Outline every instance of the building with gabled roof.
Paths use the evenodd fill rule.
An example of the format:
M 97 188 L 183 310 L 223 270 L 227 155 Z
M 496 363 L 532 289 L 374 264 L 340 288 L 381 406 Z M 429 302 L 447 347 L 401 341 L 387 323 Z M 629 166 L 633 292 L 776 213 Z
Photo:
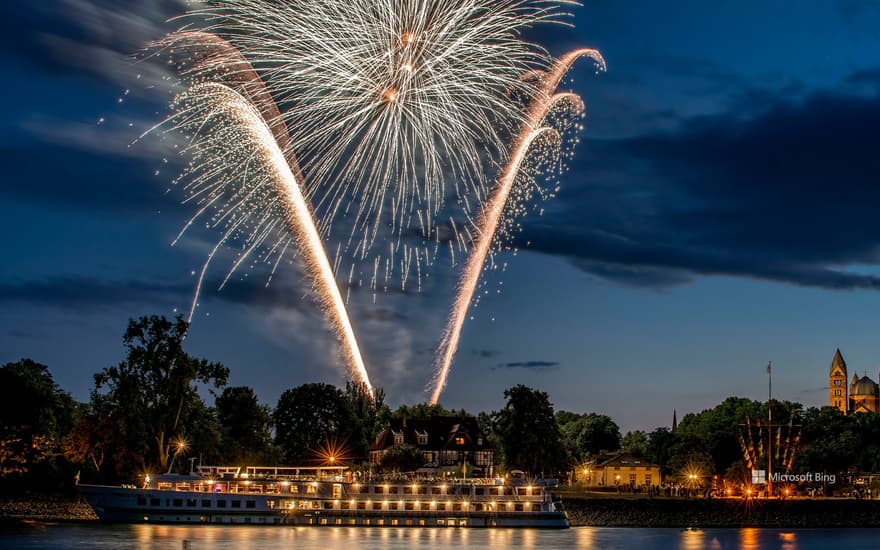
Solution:
M 643 458 L 638 457 L 627 451 L 619 451 L 613 453 L 600 455 L 586 464 L 578 473 L 585 484 L 589 486 L 647 487 L 660 485 L 662 481 L 660 467 Z
M 379 464 L 384 454 L 393 447 L 408 445 L 421 451 L 424 461 L 423 465 L 418 471 L 422 473 L 461 473 L 465 468 L 474 477 L 492 477 L 494 470 L 495 450 L 481 430 L 475 418 L 471 416 L 435 416 L 425 420 L 409 420 L 405 417 L 390 421 L 386 427 L 377 437 L 370 449 L 370 463 Z
M 860 379 L 855 372 L 847 385 L 847 365 L 838 347 L 833 356 L 829 372 L 829 405 L 838 409 L 845 414 L 864 412 L 880 412 L 880 386 L 865 373 Z

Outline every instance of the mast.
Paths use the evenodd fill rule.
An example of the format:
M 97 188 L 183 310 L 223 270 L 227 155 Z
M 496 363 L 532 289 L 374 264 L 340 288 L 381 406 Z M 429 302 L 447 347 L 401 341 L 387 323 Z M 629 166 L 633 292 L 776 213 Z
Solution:
M 771 370 L 772 362 L 768 362 L 767 368 L 768 380 L 768 454 L 767 463 L 768 467 L 767 474 L 767 485 L 768 497 L 773 496 L 772 473 L 772 445 L 773 441 L 772 406 L 772 377 Z

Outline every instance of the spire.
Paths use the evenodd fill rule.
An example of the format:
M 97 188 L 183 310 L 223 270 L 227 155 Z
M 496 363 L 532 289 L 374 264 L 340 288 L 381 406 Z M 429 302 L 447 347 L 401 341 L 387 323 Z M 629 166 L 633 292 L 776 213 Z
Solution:
M 833 373 L 836 368 L 840 368 L 846 375 L 847 368 L 845 360 L 843 358 L 839 348 L 837 348 L 833 357 L 830 367 L 830 372 Z
M 675 433 L 677 429 L 677 412 L 674 408 L 672 424 L 672 433 Z

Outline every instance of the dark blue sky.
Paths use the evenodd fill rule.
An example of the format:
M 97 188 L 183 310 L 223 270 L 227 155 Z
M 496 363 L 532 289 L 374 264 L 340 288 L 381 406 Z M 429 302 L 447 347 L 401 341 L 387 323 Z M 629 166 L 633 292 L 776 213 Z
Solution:
M 673 407 L 681 414 L 713 405 L 728 395 L 765 398 L 767 361 L 773 360 L 775 395 L 814 406 L 826 402 L 827 367 L 838 345 L 852 368 L 876 376 L 880 361 L 876 332 L 880 298 L 880 238 L 877 136 L 880 118 L 880 5 L 870 1 L 785 2 L 596 0 L 574 10 L 576 28 L 538 32 L 555 54 L 580 45 L 600 48 L 608 62 L 608 72 L 597 76 L 586 63 L 573 71 L 570 86 L 586 99 L 587 127 L 558 197 L 545 204 L 545 214 L 524 219 L 520 254 L 504 256 L 508 271 L 488 273 L 485 294 L 466 328 L 443 404 L 475 411 L 499 408 L 504 389 L 519 382 L 546 390 L 558 409 L 610 413 L 625 430 L 669 424 Z M 182 9 L 176 1 L 131 3 L 91 0 L 6 3 L 0 10 L 0 63 L 4 76 L 1 136 L 0 230 L 5 243 L 0 271 L 0 363 L 27 356 L 48 364 L 61 385 L 86 400 L 93 372 L 122 359 L 121 335 L 128 317 L 184 311 L 213 235 L 206 233 L 169 246 L 190 212 L 170 183 L 176 172 L 163 146 L 155 140 L 127 146 L 142 128 L 162 118 L 167 97 L 149 86 L 162 79 L 161 67 L 131 64 L 126 56 L 174 27 L 162 23 Z M 271 404 L 285 388 L 314 380 L 342 384 L 335 341 L 309 300 L 295 268 L 289 267 L 266 289 L 259 280 L 237 280 L 221 292 L 207 289 L 187 343 L 191 352 L 229 365 L 232 383 L 252 385 Z M 374 382 L 386 388 L 391 404 L 421 400 L 457 273 L 441 258 L 421 293 L 353 297 L 352 314 Z

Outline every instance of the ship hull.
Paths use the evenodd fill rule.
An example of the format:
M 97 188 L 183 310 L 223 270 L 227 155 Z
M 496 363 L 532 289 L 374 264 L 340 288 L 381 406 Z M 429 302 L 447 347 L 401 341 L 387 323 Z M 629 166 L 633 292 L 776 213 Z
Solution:
M 238 495 L 234 494 L 174 491 L 125 487 L 90 485 L 80 485 L 79 490 L 101 521 L 124 523 L 236 524 L 393 527 L 484 528 L 531 528 L 562 529 L 570 527 L 565 513 L 561 511 L 507 512 L 472 512 L 404 510 L 339 510 L 286 508 L 275 495 L 256 494 Z

